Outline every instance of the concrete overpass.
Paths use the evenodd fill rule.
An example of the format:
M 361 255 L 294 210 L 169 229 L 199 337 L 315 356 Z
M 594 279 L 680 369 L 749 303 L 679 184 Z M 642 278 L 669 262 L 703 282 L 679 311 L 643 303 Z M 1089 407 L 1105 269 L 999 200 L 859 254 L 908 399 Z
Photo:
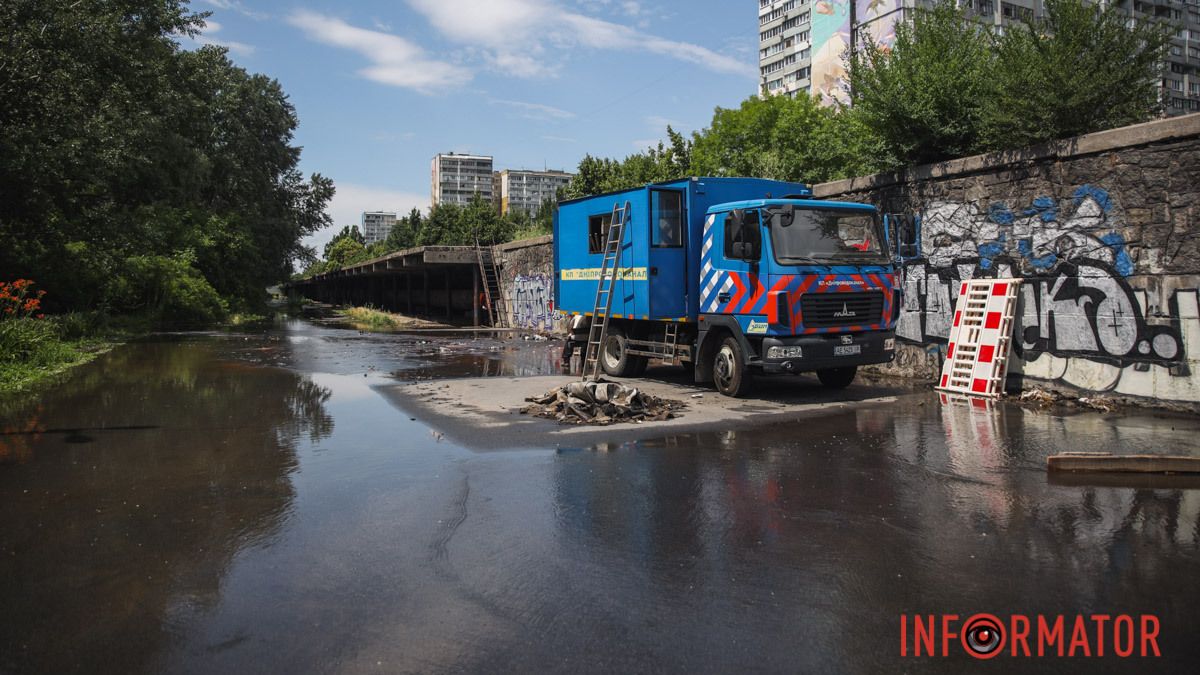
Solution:
M 360 306 L 369 305 L 380 309 L 452 323 L 479 326 L 486 313 L 482 312 L 478 299 L 482 290 L 477 255 L 474 247 L 460 246 L 422 246 L 395 252 L 367 261 L 287 284 L 288 293 L 331 304 Z

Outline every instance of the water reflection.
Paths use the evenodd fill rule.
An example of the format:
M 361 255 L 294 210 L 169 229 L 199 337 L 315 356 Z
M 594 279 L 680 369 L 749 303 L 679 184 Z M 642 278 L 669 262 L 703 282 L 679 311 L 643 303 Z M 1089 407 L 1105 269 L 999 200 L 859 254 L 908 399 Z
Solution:
M 72 379 L 35 402 L 10 400 L 4 404 L 0 456 L 0 592 L 5 611 L 0 616 L 0 672 L 132 671 L 147 668 L 146 658 L 170 640 L 179 617 L 216 604 L 226 567 L 237 552 L 273 538 L 286 520 L 295 494 L 290 475 L 297 468 L 296 445 L 300 439 L 318 440 L 332 433 L 333 421 L 323 408 L 331 393 L 302 375 L 282 370 L 256 368 L 215 358 L 213 342 L 129 345 L 78 371 Z
M 931 396 L 839 413 L 799 425 L 686 435 L 561 454 L 556 466 L 555 499 L 559 535 L 579 547 L 617 557 L 632 556 L 636 567 L 654 571 L 655 583 L 636 590 L 651 595 L 705 593 L 696 610 L 720 616 L 725 598 L 756 607 L 773 607 L 803 624 L 804 645 L 833 655 L 796 663 L 795 668 L 877 665 L 879 635 L 894 636 L 899 613 L 1000 613 L 1151 612 L 1159 615 L 1178 655 L 1196 655 L 1200 648 L 1183 638 L 1194 626 L 1194 613 L 1180 598 L 1200 599 L 1200 581 L 1193 572 L 1200 559 L 1200 491 L 1174 487 L 1137 489 L 1051 484 L 1043 470 L 1046 455 L 1068 448 L 1121 452 L 1153 442 L 1163 452 L 1191 442 L 1173 426 L 1197 426 L 1195 419 L 1153 424 L 1139 417 L 1064 416 L 1030 412 L 1017 407 L 940 406 Z M 729 639 L 745 649 L 779 650 L 766 636 L 779 636 L 780 613 L 735 612 Z

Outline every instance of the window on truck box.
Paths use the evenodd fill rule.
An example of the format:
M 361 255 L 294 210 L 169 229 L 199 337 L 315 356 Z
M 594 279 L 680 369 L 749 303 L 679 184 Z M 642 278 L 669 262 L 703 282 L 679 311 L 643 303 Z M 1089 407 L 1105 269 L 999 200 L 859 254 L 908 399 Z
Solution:
M 738 223 L 734 220 L 733 213 L 727 215 L 724 222 L 725 234 L 724 255 L 726 259 L 745 259 L 733 254 L 733 243 L 751 243 L 755 244 L 754 248 L 761 251 L 761 232 L 759 211 L 756 209 L 744 211 L 744 227 L 739 227 Z
M 590 254 L 596 254 L 603 253 L 604 251 L 608 229 L 612 217 L 612 213 L 605 213 L 590 216 L 588 220 L 588 250 Z
M 657 247 L 683 247 L 683 193 L 671 190 L 651 190 L 651 221 L 653 225 L 651 234 L 652 246 Z

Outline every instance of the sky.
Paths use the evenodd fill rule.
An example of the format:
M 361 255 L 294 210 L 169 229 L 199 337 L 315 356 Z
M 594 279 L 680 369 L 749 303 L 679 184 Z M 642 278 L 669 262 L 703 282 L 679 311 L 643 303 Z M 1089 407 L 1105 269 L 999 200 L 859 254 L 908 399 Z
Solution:
M 585 154 L 620 158 L 657 143 L 668 125 L 686 133 L 708 126 L 715 107 L 735 107 L 757 88 L 757 7 L 753 0 L 324 0 L 191 0 L 192 10 L 212 12 L 198 42 L 224 46 L 238 66 L 279 79 L 301 120 L 294 141 L 303 148 L 301 170 L 332 177 L 338 191 L 329 208 L 335 225 L 307 240 L 320 248 L 343 225 L 359 223 L 362 210 L 408 211 L 429 208 L 431 158 L 440 151 L 493 155 L 496 168 L 574 169 Z

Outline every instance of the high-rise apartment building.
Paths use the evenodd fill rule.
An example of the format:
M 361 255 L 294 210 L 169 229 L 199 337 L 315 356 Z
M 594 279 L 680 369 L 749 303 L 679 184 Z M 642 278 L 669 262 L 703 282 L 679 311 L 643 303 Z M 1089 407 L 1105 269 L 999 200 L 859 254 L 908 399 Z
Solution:
M 433 158 L 431 176 L 433 205 L 446 204 L 467 205 L 476 194 L 489 202 L 493 201 L 493 158 L 489 156 L 448 153 L 441 153 Z
M 867 33 L 877 43 L 890 44 L 894 39 L 896 24 L 910 15 L 916 7 L 933 4 L 930 0 L 759 0 L 760 64 L 760 94 L 789 95 L 804 90 L 826 103 L 844 99 L 846 78 L 843 55 L 850 46 L 852 34 L 861 40 Z M 1200 111 L 1200 0 L 1122 0 L 1118 3 L 1133 17 L 1151 17 L 1173 21 L 1178 27 L 1164 69 L 1162 87 L 1168 115 Z M 1044 14 L 1043 0 L 959 0 L 978 20 L 995 25 L 1000 32 L 1013 22 L 1028 22 Z
M 386 240 L 397 221 L 397 214 L 393 212 L 363 212 L 361 219 L 361 231 L 367 245 Z
M 520 211 L 534 215 L 545 200 L 555 200 L 558 188 L 568 185 L 574 174 L 558 171 L 501 170 L 498 174 L 500 212 L 504 214 L 514 211 Z

